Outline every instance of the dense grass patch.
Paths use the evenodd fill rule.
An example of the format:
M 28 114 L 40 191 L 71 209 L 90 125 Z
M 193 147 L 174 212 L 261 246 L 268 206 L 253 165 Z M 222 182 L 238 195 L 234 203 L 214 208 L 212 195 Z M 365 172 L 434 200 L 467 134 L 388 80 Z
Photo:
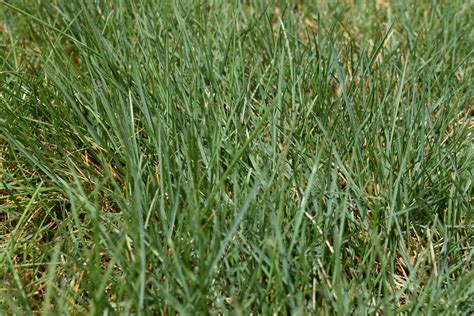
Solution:
M 202 314 L 253 313 L 331 314 L 468 313 L 474 305 L 472 182 L 473 174 L 472 119 L 472 6 L 466 1 L 391 1 L 146 1 L 72 1 L 0 0 L 0 313 L 90 314 Z

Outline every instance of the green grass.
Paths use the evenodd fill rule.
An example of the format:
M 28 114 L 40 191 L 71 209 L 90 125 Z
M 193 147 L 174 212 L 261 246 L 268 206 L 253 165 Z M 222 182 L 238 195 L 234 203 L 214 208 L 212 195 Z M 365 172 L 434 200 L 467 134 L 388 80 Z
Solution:
M 421 314 L 467 314 L 474 306 L 472 178 L 474 169 L 472 102 L 473 9 L 471 1 L 332 1 L 125 1 L 1 0 L 0 5 L 0 314 L 238 314 Z

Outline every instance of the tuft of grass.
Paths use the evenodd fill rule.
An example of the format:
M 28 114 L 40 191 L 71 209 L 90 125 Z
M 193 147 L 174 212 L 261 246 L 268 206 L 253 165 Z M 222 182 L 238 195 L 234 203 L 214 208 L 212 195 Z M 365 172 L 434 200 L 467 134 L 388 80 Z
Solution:
M 474 302 L 472 182 L 474 166 L 472 144 L 472 5 L 467 1 L 333 1 L 145 1 L 63 1 L 15 0 L 0 3 L 0 313 L 5 314 L 307 314 L 455 314 L 472 312 Z

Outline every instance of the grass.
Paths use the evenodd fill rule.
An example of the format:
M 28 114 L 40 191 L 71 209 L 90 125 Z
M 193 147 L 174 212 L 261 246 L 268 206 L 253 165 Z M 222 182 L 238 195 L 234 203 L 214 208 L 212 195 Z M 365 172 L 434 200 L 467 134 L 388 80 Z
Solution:
M 472 98 L 473 9 L 469 1 L 341 1 L 145 1 L 77 1 L 1 0 L 0 7 L 0 314 L 23 314 L 261 314 L 468 314 L 474 306 L 472 181 L 473 177 Z

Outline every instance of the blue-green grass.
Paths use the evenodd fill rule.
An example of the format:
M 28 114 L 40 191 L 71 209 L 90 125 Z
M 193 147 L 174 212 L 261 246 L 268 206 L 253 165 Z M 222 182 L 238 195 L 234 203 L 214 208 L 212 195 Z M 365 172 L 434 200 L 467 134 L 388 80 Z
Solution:
M 0 0 L 0 314 L 182 315 L 313 314 L 319 315 L 466 314 L 474 308 L 472 181 L 473 177 L 472 98 L 473 7 L 470 1 L 248 1 L 213 1 L 103 0 L 76 1 Z

